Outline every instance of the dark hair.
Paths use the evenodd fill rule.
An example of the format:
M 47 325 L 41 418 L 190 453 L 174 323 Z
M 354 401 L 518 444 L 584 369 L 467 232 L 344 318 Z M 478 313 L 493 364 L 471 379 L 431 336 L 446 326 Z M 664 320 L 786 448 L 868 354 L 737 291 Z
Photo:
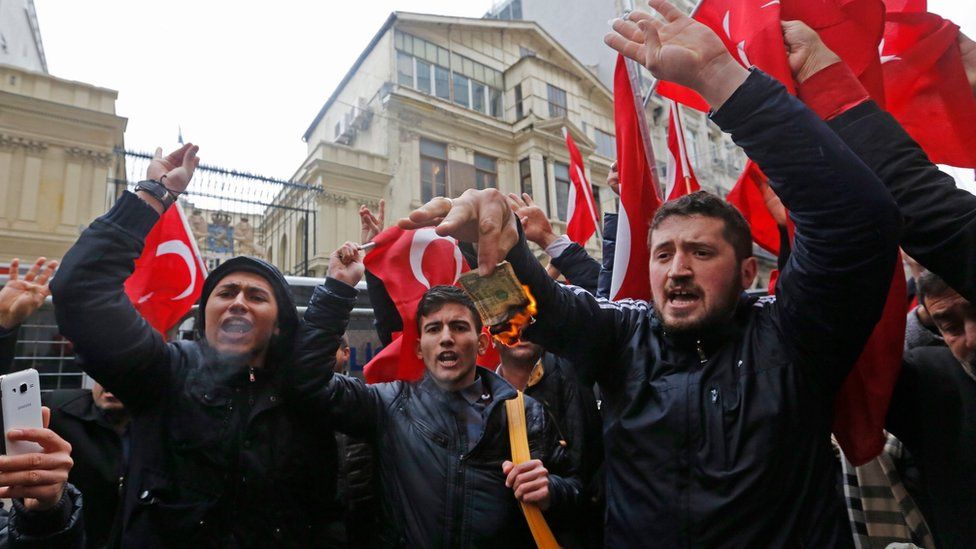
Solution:
M 473 317 L 476 331 L 481 332 L 483 326 L 482 321 L 477 309 L 469 296 L 462 290 L 454 286 L 442 285 L 438 285 L 427 290 L 419 302 L 416 315 L 416 320 L 418 332 L 422 331 L 421 324 L 422 318 L 438 311 L 446 304 L 454 303 L 462 305 L 469 309 Z
M 698 215 L 720 219 L 724 222 L 723 237 L 733 246 L 738 262 L 752 256 L 752 241 L 751 232 L 747 222 L 738 210 L 730 204 L 715 196 L 704 191 L 698 191 L 664 203 L 657 210 L 651 222 L 646 243 L 650 249 L 653 232 L 667 217 L 678 216 L 687 217 Z
M 920 302 L 925 305 L 926 300 L 930 297 L 940 297 L 956 292 L 943 279 L 936 274 L 924 269 L 917 279 L 917 288 Z

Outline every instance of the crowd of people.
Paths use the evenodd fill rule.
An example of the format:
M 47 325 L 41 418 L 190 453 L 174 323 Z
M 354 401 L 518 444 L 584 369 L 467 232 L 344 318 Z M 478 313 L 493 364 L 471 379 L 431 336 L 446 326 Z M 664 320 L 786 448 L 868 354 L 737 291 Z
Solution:
M 345 243 L 329 257 L 328 273 L 300 317 L 281 271 L 263 260 L 241 256 L 224 262 L 207 276 L 200 299 L 194 340 L 167 342 L 141 318 L 122 290 L 151 228 L 189 183 L 199 160 L 195 144 L 153 159 L 144 180 L 87 229 L 59 264 L 39 258 L 22 277 L 15 260 L 0 295 L 0 369 L 9 370 L 19 325 L 52 294 L 60 333 L 73 343 L 79 364 L 97 383 L 92 390 L 55 391 L 45 395 L 44 428 L 9 431 L 8 439 L 36 441 L 41 453 L 0 457 L 0 498 L 13 498 L 12 509 L 0 511 L 0 545 L 54 547 L 202 547 L 299 546 L 346 547 L 547 546 L 547 535 L 562 547 L 886 547 L 973 547 L 976 538 L 976 197 L 955 187 L 895 121 L 872 101 L 848 68 L 803 23 L 782 23 L 797 95 L 757 69 L 744 69 L 709 28 L 687 17 L 664 0 L 650 0 L 660 19 L 638 11 L 614 22 L 607 44 L 664 79 L 689 87 L 709 102 L 712 120 L 761 167 L 796 228 L 772 297 L 748 297 L 758 272 L 749 226 L 733 205 L 701 191 L 661 205 L 649 227 L 651 302 L 606 299 L 613 262 L 614 214 L 607 214 L 602 264 L 554 229 L 530 196 L 472 189 L 455 199 L 437 197 L 397 222 L 402 229 L 430 228 L 473 246 L 465 256 L 485 276 L 505 259 L 536 300 L 538 312 L 513 346 L 500 345 L 496 369 L 477 366 L 491 339 L 470 296 L 455 286 L 430 287 L 417 306 L 415 351 L 427 370 L 421 380 L 368 384 L 348 374 L 347 324 L 364 276 L 383 344 L 404 326 L 382 282 L 365 269 L 360 243 Z M 900 248 L 911 256 L 917 304 L 909 308 L 904 363 L 889 406 L 886 451 L 865 466 L 853 467 L 831 441 L 835 399 L 882 313 Z M 386 226 L 382 201 L 378 212 L 360 209 L 363 244 Z M 548 269 L 538 262 L 529 242 L 550 256 Z M 527 443 L 529 460 L 518 458 L 519 436 Z

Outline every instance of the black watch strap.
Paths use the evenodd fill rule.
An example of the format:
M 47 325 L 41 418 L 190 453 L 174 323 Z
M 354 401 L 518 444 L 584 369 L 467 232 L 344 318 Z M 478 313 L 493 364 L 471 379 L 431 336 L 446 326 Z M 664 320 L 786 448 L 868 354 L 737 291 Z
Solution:
M 164 186 L 161 182 L 153 180 L 143 180 L 136 184 L 135 191 L 144 191 L 148 193 L 158 200 L 163 207 L 164 211 L 170 207 L 176 201 L 176 196 Z

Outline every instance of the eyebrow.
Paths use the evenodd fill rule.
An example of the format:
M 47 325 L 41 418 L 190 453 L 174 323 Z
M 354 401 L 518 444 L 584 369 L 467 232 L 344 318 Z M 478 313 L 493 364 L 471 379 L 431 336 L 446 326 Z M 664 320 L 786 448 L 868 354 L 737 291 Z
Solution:
M 259 292 L 270 295 L 270 292 L 266 289 L 260 286 L 247 284 L 247 285 L 235 282 L 226 282 L 228 283 L 223 283 L 217 286 L 220 289 L 231 289 L 249 291 Z

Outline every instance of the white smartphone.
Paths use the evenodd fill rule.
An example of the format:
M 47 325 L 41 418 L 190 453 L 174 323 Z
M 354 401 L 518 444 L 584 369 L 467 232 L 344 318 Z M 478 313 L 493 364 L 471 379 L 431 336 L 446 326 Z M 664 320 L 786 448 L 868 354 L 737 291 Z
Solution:
M 10 429 L 43 428 L 39 376 L 35 369 L 27 369 L 9 374 L 0 377 L 0 406 L 2 413 L 5 448 L 5 455 L 21 455 L 31 453 L 39 453 L 43 451 L 42 447 L 37 443 L 25 441 L 9 441 L 6 434 Z

